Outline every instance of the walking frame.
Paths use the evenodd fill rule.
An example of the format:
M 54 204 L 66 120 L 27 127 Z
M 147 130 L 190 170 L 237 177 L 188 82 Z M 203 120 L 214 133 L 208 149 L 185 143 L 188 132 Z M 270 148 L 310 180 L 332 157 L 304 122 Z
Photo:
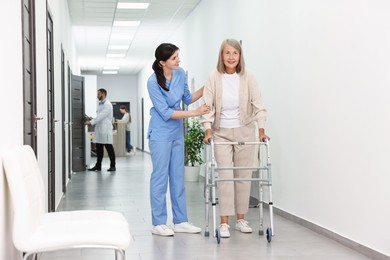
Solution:
M 263 142 L 215 142 L 211 139 L 209 139 L 209 145 L 206 146 L 206 156 L 205 179 L 205 236 L 209 237 L 209 217 L 210 205 L 212 209 L 213 221 L 213 237 L 217 238 L 218 245 L 220 242 L 220 231 L 216 223 L 216 207 L 217 203 L 216 194 L 216 190 L 217 182 L 226 181 L 244 181 L 257 182 L 259 186 L 259 234 L 260 236 L 264 235 L 263 220 L 263 203 L 267 203 L 263 201 L 263 187 L 268 187 L 269 195 L 269 202 L 270 226 L 266 230 L 267 241 L 271 242 L 273 235 L 274 237 L 273 218 L 272 185 L 271 174 L 271 166 L 269 142 L 266 138 Z M 215 145 L 259 145 L 258 155 L 258 166 L 226 167 L 218 167 L 215 158 L 214 150 Z M 223 171 L 226 170 L 253 170 L 252 178 L 219 178 L 216 176 L 216 172 Z

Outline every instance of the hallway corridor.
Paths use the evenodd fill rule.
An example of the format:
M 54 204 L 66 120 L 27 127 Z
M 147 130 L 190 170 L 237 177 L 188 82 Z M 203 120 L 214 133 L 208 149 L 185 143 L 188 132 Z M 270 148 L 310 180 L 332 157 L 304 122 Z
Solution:
M 172 237 L 159 237 L 151 234 L 151 221 L 149 199 L 149 181 L 151 170 L 150 155 L 139 151 L 134 155 L 117 159 L 117 171 L 113 173 L 107 172 L 109 162 L 108 158 L 104 158 L 102 172 L 81 172 L 73 175 L 68 187 L 66 196 L 61 201 L 58 210 L 101 209 L 113 210 L 122 212 L 128 220 L 133 240 L 127 252 L 127 260 L 171 260 L 175 259 L 192 260 L 206 260 L 213 259 L 236 260 L 274 259 L 293 260 L 327 260 L 331 259 L 350 260 L 363 260 L 368 258 L 334 241 L 276 215 L 274 216 L 275 234 L 271 243 L 268 243 L 265 237 L 259 237 L 256 223 L 258 219 L 258 209 L 251 208 L 247 218 L 254 231 L 252 234 L 244 234 L 234 230 L 234 223 L 230 221 L 231 231 L 231 237 L 227 239 L 221 239 L 219 246 L 214 238 L 204 237 L 204 215 L 203 182 L 186 182 L 189 221 L 203 229 L 201 234 L 176 234 Z M 42 259 L 60 260 L 65 259 L 79 260 L 83 259 L 94 260 L 114 259 L 112 251 L 106 250 L 87 250 L 83 249 L 58 252 L 43 255 Z M 265 217 L 265 228 L 269 225 L 267 211 Z

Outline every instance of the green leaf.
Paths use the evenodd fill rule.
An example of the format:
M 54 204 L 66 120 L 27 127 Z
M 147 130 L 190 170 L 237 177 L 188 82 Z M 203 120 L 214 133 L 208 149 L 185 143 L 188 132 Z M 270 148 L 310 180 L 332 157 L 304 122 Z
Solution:
M 187 129 L 184 137 L 185 149 L 185 165 L 191 166 L 202 165 L 203 161 L 201 154 L 202 149 L 204 145 L 203 140 L 205 135 L 202 127 L 197 119 L 192 119 L 191 121 L 187 120 L 184 122 Z

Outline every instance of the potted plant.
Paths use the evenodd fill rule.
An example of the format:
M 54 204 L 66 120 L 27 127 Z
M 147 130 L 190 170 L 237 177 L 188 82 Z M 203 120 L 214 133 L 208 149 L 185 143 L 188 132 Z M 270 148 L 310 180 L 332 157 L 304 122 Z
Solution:
M 202 127 L 197 119 L 193 119 L 190 121 L 185 119 L 185 125 L 186 129 L 184 137 L 185 153 L 185 181 L 198 181 L 198 177 L 200 172 L 200 167 L 203 162 L 202 155 L 202 149 L 204 145 L 203 141 L 204 137 L 204 131 Z
M 90 120 L 94 119 L 86 114 L 84 114 L 84 123 L 88 121 L 92 121 Z M 94 132 L 94 130 L 95 126 L 93 125 L 87 125 L 88 132 Z

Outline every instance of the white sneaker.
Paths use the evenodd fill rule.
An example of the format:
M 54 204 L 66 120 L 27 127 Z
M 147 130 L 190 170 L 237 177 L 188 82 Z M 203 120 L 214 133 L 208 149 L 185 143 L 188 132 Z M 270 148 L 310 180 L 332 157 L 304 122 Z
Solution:
M 220 236 L 223 238 L 228 238 L 230 237 L 230 233 L 229 230 L 230 226 L 227 224 L 225 223 L 221 223 L 223 224 L 220 224 L 219 228 Z
M 252 228 L 248 225 L 248 221 L 247 221 L 243 219 L 239 219 L 236 224 L 235 229 L 241 232 L 246 233 L 252 233 Z
M 174 225 L 174 232 L 189 233 L 199 233 L 201 232 L 201 228 L 195 226 L 191 223 L 187 222 L 183 222 Z
M 155 227 L 154 225 L 151 231 L 152 234 L 163 236 L 172 236 L 174 235 L 174 231 L 167 226 L 165 225 L 156 225 Z
M 126 152 L 127 157 L 128 156 L 132 154 L 130 152 Z

